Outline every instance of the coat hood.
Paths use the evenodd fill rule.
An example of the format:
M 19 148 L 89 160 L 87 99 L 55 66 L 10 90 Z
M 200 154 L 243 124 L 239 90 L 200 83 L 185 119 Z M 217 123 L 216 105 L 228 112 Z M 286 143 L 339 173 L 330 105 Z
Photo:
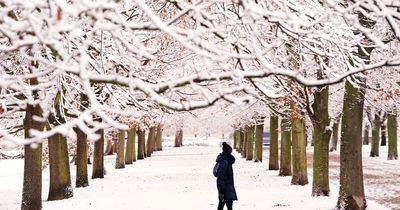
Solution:
M 224 152 L 223 152 L 219 154 L 216 160 L 216 162 L 221 162 L 225 160 L 230 164 L 234 164 L 235 163 L 235 159 L 234 156 L 228 153 Z

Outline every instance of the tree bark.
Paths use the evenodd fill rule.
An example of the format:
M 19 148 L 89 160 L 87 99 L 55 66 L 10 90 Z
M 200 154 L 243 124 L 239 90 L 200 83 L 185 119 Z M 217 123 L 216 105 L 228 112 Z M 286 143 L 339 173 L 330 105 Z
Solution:
M 130 128 L 128 131 L 128 136 L 126 148 L 125 159 L 125 164 L 132 164 L 135 160 L 136 162 L 136 156 L 135 158 L 136 150 L 135 140 L 136 134 L 136 128 Z
M 368 145 L 369 143 L 369 135 L 371 127 L 372 116 L 371 115 L 371 108 L 372 107 L 368 106 L 366 108 L 365 114 L 366 112 L 366 116 L 365 120 L 366 119 L 364 123 L 364 127 L 363 142 L 364 145 Z
M 278 140 L 278 136 L 279 134 L 278 129 L 279 117 L 275 115 L 271 115 L 270 118 L 270 142 L 269 161 L 269 170 L 279 170 L 279 157 Z
M 125 147 L 125 131 L 123 130 L 119 130 L 118 136 L 117 147 L 117 152 L 115 168 L 118 169 L 125 168 L 125 157 L 124 153 Z
M 88 151 L 87 146 L 87 135 L 79 128 L 74 128 L 74 130 L 77 136 L 76 160 L 75 162 L 76 164 L 76 186 L 77 188 L 81 187 L 85 187 L 89 185 L 88 176 L 87 166 L 88 162 L 87 151 Z
M 363 136 L 363 145 L 367 145 L 369 144 L 369 140 L 370 126 L 371 128 L 370 124 L 366 123 L 365 123 L 364 127 Z
M 386 113 L 383 118 L 382 120 L 381 118 L 381 146 L 385 146 L 387 145 L 386 130 L 385 119 L 386 121 Z
M 242 136 L 242 140 L 243 138 L 242 145 L 242 149 L 241 154 L 242 158 L 246 158 L 247 148 L 247 138 L 248 140 L 247 131 L 247 127 L 246 125 L 244 129 L 243 127 Z
M 340 184 L 339 197 L 337 205 L 337 208 L 349 210 L 362 210 L 366 208 L 366 203 L 364 191 L 363 177 L 362 160 L 362 121 L 363 117 L 364 95 L 365 93 L 363 89 L 355 88 L 349 81 L 345 81 L 345 90 L 343 106 L 343 111 L 341 129 L 340 165 Z
M 153 126 L 151 127 L 150 128 L 147 140 L 146 156 L 148 157 L 152 157 L 151 156 L 154 150 L 155 142 L 155 137 L 156 127 Z
M 236 150 L 237 152 L 241 153 L 242 137 L 241 131 L 240 129 L 236 129 L 235 131 L 235 135 L 237 139 Z
M 262 118 L 262 123 L 257 125 L 256 126 L 255 143 L 255 156 L 254 158 L 255 162 L 262 162 L 263 150 L 263 141 L 264 123 L 264 118 Z
M 335 120 L 333 124 L 333 127 L 331 141 L 330 152 L 336 151 L 337 150 L 337 146 L 339 137 L 339 121 L 337 120 Z
M 94 151 L 92 175 L 92 179 L 100 178 L 104 178 L 104 133 L 104 129 L 100 129 L 96 132 L 100 137 L 94 144 Z
M 337 208 L 349 210 L 363 210 L 367 208 L 364 190 L 362 160 L 362 127 L 363 113 L 365 94 L 365 89 L 363 85 L 359 88 L 353 86 L 349 80 L 354 78 L 349 77 L 345 83 L 345 90 L 343 106 L 343 110 L 341 136 L 340 167 L 340 187 Z M 371 52 L 375 47 L 358 46 L 357 56 L 369 64 Z M 358 20 L 361 25 L 370 29 L 376 24 L 376 21 L 370 19 L 360 12 L 357 12 Z M 361 77 L 355 78 L 362 84 L 366 84 L 366 75 L 362 75 L 365 77 Z M 370 43 L 370 41 L 365 35 L 363 42 Z M 357 77 L 357 75 L 352 76 Z
M 397 142 L 397 114 L 395 113 L 388 115 L 387 127 L 388 129 L 388 160 L 396 160 L 398 159 Z
M 48 142 L 49 150 L 49 155 L 50 177 L 50 185 L 48 197 L 48 201 L 56 200 L 60 200 L 69 198 L 73 196 L 73 189 L 71 185 L 70 170 L 68 154 L 67 142 L 66 138 L 59 134 L 55 134 L 49 138 Z
M 140 129 L 137 129 L 138 143 L 138 154 L 137 159 L 140 160 L 145 158 L 145 148 L 144 144 L 145 138 L 145 131 Z
M 89 185 L 88 176 L 88 172 L 87 168 L 88 162 L 88 149 L 87 134 L 78 127 L 77 126 L 74 130 L 77 136 L 77 142 L 76 159 L 75 164 L 76 162 L 76 187 L 85 187 Z M 86 94 L 80 94 L 81 106 L 80 110 L 83 111 L 88 107 L 89 101 L 88 103 L 88 98 Z
M 279 176 L 291 176 L 292 174 L 291 159 L 291 138 L 290 121 L 286 118 L 282 118 L 281 121 L 281 146 L 280 165 Z
M 114 146 L 115 148 L 114 141 L 111 139 L 107 139 L 107 144 L 105 152 L 105 155 L 113 155 L 114 153 Z M 113 138 L 112 136 L 111 138 Z
M 237 149 L 238 141 L 237 135 L 237 131 L 235 128 L 233 131 L 233 149 Z
M 291 184 L 296 185 L 304 185 L 308 184 L 307 169 L 306 144 L 307 145 L 306 141 L 305 128 L 304 120 L 301 118 L 293 116 L 291 120 L 292 130 L 292 161 L 293 171 Z
M 24 146 L 24 167 L 22 201 L 21 206 L 21 210 L 40 210 L 42 206 L 42 145 L 41 143 L 39 144 L 28 144 Z M 36 117 L 43 118 L 43 111 L 40 105 L 35 105 L 27 104 L 26 111 L 24 121 L 24 132 L 25 140 L 32 137 L 30 133 L 31 129 L 39 131 L 43 131 L 45 126 L 44 122 L 37 121 Z M 37 84 L 37 79 L 35 83 L 31 84 Z
M 163 128 L 162 130 L 162 125 L 160 122 L 157 127 L 156 136 L 156 151 L 161 151 L 162 149 L 162 134 Z
M 380 139 L 379 137 L 381 125 L 380 121 L 380 117 L 378 113 L 375 113 L 375 117 L 372 124 L 372 137 L 371 148 L 370 157 L 378 157 L 379 155 L 379 147 Z
M 254 148 L 254 134 L 255 126 L 253 125 L 247 127 L 247 143 L 246 150 L 247 148 L 246 156 L 246 160 L 253 160 Z
M 175 137 L 175 142 L 174 147 L 181 147 L 183 144 L 183 131 L 182 129 L 178 129 L 176 132 Z
M 312 106 L 313 109 L 312 122 L 314 130 L 313 135 L 314 144 L 313 165 L 313 179 L 312 196 L 329 196 L 330 191 L 329 184 L 329 140 L 331 135 L 331 131 L 327 129 L 330 123 L 328 108 L 329 92 L 329 86 L 324 86 L 314 93 L 314 102 Z

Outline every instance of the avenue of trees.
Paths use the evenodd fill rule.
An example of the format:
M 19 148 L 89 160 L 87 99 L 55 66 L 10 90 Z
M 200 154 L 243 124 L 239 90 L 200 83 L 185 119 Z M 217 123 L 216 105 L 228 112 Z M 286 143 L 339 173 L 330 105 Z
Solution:
M 19 0 L 0 0 L 0 148 L 24 146 L 24 176 L 21 209 L 41 209 L 42 165 L 43 144 L 48 146 L 50 174 L 50 191 L 48 200 L 64 199 L 73 196 L 69 164 L 68 141 L 76 145 L 76 188 L 89 186 L 88 161 L 88 143 L 94 144 L 92 178 L 104 178 L 104 150 L 108 154 L 116 154 L 116 168 L 124 168 L 126 164 L 151 156 L 154 151 L 161 150 L 162 124 L 170 124 L 176 132 L 175 146 L 182 146 L 185 125 L 194 127 L 200 125 L 188 122 L 189 116 L 196 115 L 207 108 L 211 110 L 203 120 L 209 130 L 234 127 L 235 146 L 247 160 L 262 161 L 262 122 L 269 121 L 271 138 L 269 170 L 278 170 L 281 176 L 292 176 L 292 184 L 307 185 L 306 144 L 309 137 L 314 145 L 312 196 L 329 196 L 329 151 L 336 150 L 340 141 L 340 188 L 337 209 L 365 209 L 367 204 L 365 200 L 361 154 L 362 144 L 371 144 L 371 157 L 379 156 L 379 144 L 388 144 L 390 160 L 397 159 L 397 120 L 399 93 L 400 2 L 390 0 L 340 0 L 336 1 L 302 0 L 265 1 L 261 0 L 181 0 L 132 1 L 116 0 L 27 1 Z M 213 112 L 225 112 L 224 117 L 213 119 Z M 114 130 L 109 136 L 104 130 Z

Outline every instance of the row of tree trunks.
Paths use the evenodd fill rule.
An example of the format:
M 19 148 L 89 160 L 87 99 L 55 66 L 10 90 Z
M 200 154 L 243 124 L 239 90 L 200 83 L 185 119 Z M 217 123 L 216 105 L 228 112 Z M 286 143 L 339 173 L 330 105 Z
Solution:
M 125 167 L 125 131 L 123 130 L 119 130 L 118 136 L 117 147 L 117 152 L 115 168 L 118 169 L 126 168 Z
M 291 176 L 292 174 L 291 160 L 292 156 L 291 151 L 291 134 L 290 121 L 286 118 L 282 118 L 281 121 L 281 142 L 280 165 L 279 176 Z
M 263 142 L 263 128 L 264 126 L 263 121 L 263 117 L 260 122 L 256 125 L 251 125 L 245 126 L 245 128 L 244 129 L 240 129 L 234 130 L 234 135 L 233 133 L 234 141 L 234 147 L 240 154 L 241 152 L 242 157 L 249 161 L 253 160 L 256 162 L 262 162 L 262 158 L 263 150 L 262 152 Z
M 270 142 L 269 161 L 269 170 L 279 170 L 279 152 L 278 147 L 279 149 L 278 140 L 279 130 L 278 132 L 279 117 L 276 115 L 271 115 L 270 118 Z
M 128 137 L 126 147 L 125 160 L 125 164 L 131 164 L 136 161 L 136 128 L 130 128 L 128 132 Z

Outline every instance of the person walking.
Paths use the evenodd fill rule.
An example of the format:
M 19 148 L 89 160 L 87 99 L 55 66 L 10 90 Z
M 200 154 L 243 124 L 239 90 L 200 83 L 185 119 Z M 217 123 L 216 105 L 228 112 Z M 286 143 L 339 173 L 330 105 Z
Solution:
M 219 196 L 218 197 L 219 199 L 218 210 L 223 210 L 225 203 L 228 210 L 232 210 L 233 202 L 234 200 L 238 200 L 234 184 L 234 178 L 232 164 L 236 163 L 235 162 L 235 158 L 232 154 L 232 147 L 224 141 L 222 147 L 223 152 L 218 155 L 216 161 L 219 166 L 216 174 L 217 178 L 217 187 Z

